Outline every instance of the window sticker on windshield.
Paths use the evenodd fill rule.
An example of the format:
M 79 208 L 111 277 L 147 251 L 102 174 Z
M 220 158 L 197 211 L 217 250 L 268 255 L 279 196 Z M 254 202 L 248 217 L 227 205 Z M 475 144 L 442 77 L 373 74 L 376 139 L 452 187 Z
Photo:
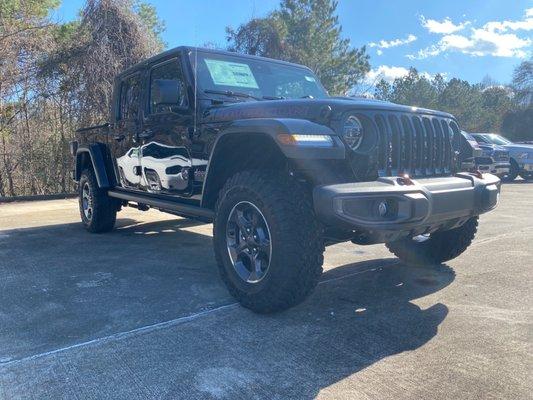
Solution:
M 248 64 L 247 64 L 210 59 L 205 59 L 209 72 L 214 83 L 218 85 L 230 86 L 259 89 L 254 76 Z
M 316 80 L 314 77 L 310 76 L 305 76 L 305 79 L 310 82 L 315 82 Z

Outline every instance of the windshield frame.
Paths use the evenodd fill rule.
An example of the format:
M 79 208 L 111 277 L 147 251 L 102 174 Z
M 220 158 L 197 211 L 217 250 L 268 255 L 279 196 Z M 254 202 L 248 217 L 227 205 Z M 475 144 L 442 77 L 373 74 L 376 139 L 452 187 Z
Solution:
M 191 71 L 197 86 L 196 90 L 199 94 L 198 98 L 203 98 L 237 102 L 262 100 L 260 101 L 304 98 L 306 96 L 298 97 L 291 97 L 279 96 L 274 93 L 266 93 L 259 83 L 257 89 L 238 86 L 208 85 L 203 84 L 202 80 L 197 71 L 195 70 L 197 61 L 199 63 L 206 59 L 219 59 L 222 61 L 233 61 L 237 63 L 249 64 L 254 63 L 261 63 L 273 65 L 277 68 L 284 68 L 294 71 L 301 71 L 304 76 L 313 78 L 316 86 L 317 92 L 321 92 L 320 95 L 312 98 L 322 99 L 329 98 L 329 94 L 313 71 L 307 67 L 278 60 L 235 53 L 230 53 L 197 49 L 191 49 L 188 55 Z M 228 93 L 224 94 L 205 93 L 206 90 L 215 90 Z M 250 97 L 238 96 L 240 95 L 232 96 L 230 92 L 250 95 Z

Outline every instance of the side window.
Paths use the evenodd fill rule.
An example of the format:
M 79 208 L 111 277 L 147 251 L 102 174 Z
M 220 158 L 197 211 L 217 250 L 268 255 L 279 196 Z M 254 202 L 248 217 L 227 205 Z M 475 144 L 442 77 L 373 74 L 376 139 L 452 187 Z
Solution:
M 140 76 L 137 74 L 127 78 L 121 83 L 120 100 L 120 114 L 119 118 L 123 120 L 133 120 L 137 119 L 139 111 L 141 86 Z
M 183 108 L 188 106 L 186 87 L 184 82 L 179 60 L 175 58 L 169 61 L 152 69 L 150 75 L 150 89 L 149 112 L 151 114 L 162 113 L 172 111 L 174 107 Z M 175 99 L 172 99 L 172 102 L 163 104 L 157 104 L 157 95 L 162 84 L 172 88 L 172 92 L 176 93 Z

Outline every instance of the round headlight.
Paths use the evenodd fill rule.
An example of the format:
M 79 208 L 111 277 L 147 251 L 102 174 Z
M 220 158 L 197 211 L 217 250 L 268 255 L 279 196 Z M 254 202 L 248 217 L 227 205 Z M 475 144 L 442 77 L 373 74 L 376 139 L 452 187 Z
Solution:
M 353 150 L 359 149 L 363 139 L 363 127 L 359 119 L 355 116 L 351 115 L 346 118 L 343 125 L 343 130 L 342 134 L 345 141 L 348 146 Z

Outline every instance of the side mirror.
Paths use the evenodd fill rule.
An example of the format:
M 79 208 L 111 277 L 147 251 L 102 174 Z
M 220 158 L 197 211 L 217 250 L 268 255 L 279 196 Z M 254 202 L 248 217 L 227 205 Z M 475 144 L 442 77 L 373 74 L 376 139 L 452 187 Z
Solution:
M 171 79 L 156 79 L 154 82 L 155 88 L 154 95 L 152 101 L 154 105 L 166 105 L 171 106 L 176 105 L 180 105 L 182 101 L 180 91 L 180 81 Z

